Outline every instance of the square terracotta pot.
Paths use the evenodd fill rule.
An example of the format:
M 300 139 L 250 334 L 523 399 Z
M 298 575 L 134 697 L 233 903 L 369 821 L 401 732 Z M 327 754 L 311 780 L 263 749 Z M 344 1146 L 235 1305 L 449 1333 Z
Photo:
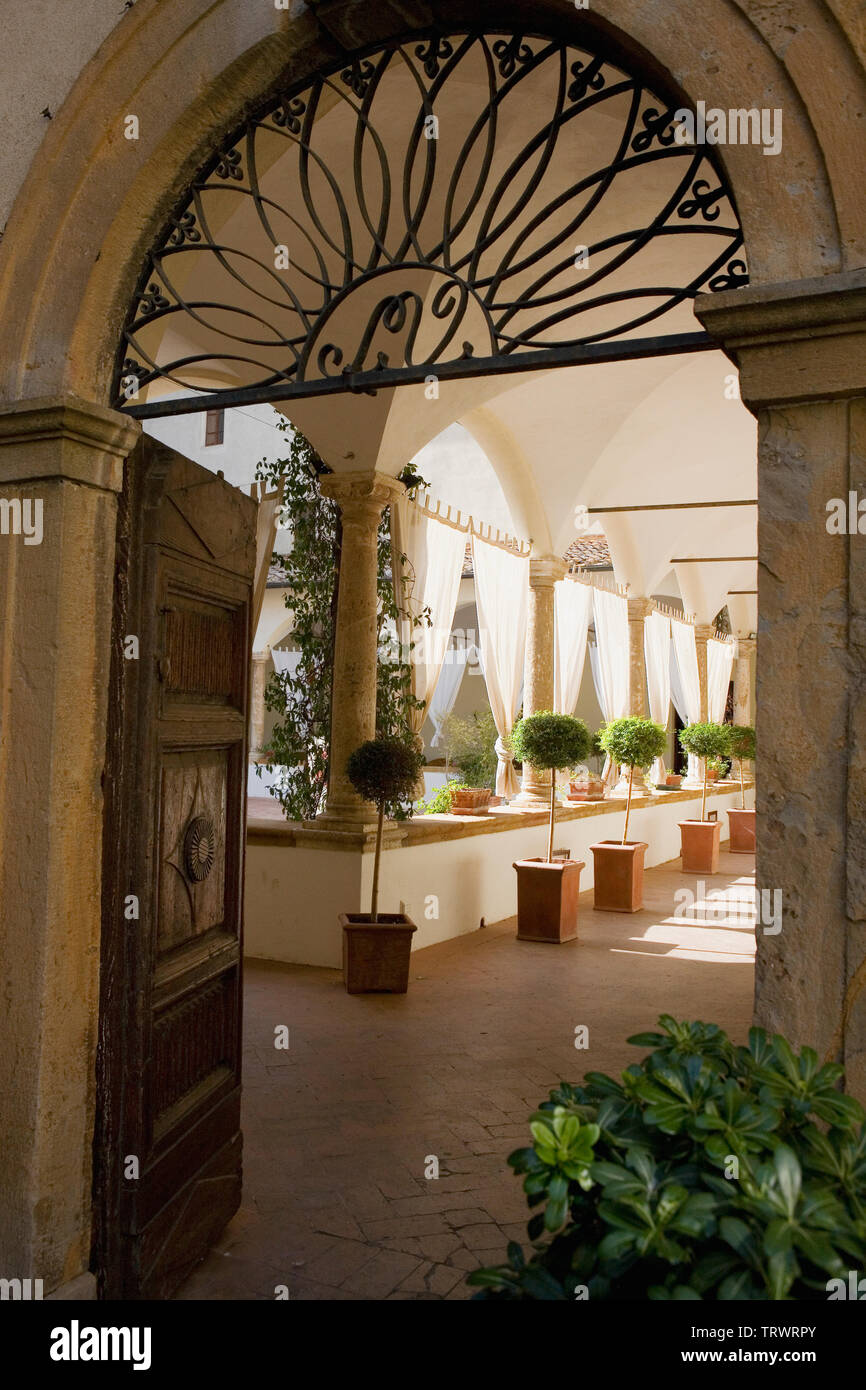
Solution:
M 451 803 L 451 810 L 453 814 L 462 815 L 486 815 L 489 809 L 491 794 L 490 789 L 468 788 L 455 790 L 452 794 Z
M 729 818 L 730 838 L 729 848 L 731 852 L 754 854 L 756 846 L 755 818 L 756 814 L 754 809 L 729 809 L 728 814 Z
M 715 874 L 718 869 L 721 827 L 720 820 L 710 821 L 686 820 L 678 823 L 681 831 L 682 871 L 706 874 Z
M 412 935 L 418 929 L 406 915 L 379 913 L 377 922 L 373 923 L 369 914 L 340 914 L 338 920 L 343 932 L 343 971 L 346 990 L 351 994 L 374 992 L 407 993 Z
M 560 943 L 577 938 L 578 903 L 580 890 L 580 873 L 584 865 L 583 861 L 561 860 L 548 863 L 540 858 L 514 862 L 518 883 L 518 923 L 517 940 Z
M 591 845 L 594 861 L 594 906 L 596 910 L 633 913 L 643 909 L 643 899 L 644 858 L 648 846 L 646 842 L 634 842 L 604 841 Z

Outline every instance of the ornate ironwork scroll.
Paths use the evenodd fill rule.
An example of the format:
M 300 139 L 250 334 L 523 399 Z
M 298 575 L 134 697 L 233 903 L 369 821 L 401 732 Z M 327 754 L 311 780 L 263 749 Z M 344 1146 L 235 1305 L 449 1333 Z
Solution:
M 228 138 L 202 170 L 151 251 L 126 321 L 115 378 L 115 405 L 142 416 L 426 380 L 680 351 L 711 346 L 688 310 L 697 292 L 734 287 L 747 281 L 739 222 L 714 150 L 677 142 L 673 107 L 617 62 L 558 40 L 522 34 L 472 33 L 428 36 L 380 47 L 271 101 Z

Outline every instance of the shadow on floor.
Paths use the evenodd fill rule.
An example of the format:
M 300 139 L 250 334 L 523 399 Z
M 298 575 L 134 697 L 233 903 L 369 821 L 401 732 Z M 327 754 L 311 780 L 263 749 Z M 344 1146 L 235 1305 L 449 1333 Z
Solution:
M 751 1021 L 754 947 L 753 858 L 722 852 L 719 874 L 704 883 L 679 871 L 678 861 L 646 872 L 645 910 L 633 916 L 593 912 L 590 892 L 581 897 L 579 938 L 563 946 L 516 942 L 514 919 L 414 953 L 407 996 L 347 996 L 338 971 L 251 961 L 245 966 L 244 1203 L 220 1242 L 176 1296 L 182 1299 L 265 1300 L 282 1284 L 293 1300 L 466 1299 L 465 1272 L 501 1260 L 510 1238 L 526 1243 L 525 1196 L 505 1162 L 510 1151 L 528 1141 L 527 1117 L 559 1079 L 578 1080 L 587 1069 L 617 1073 L 641 1054 L 624 1039 L 653 1025 L 661 1012 L 720 1023 L 738 1041 L 744 1041 Z M 697 899 L 676 917 L 674 893 L 689 888 Z M 290 1049 L 274 1049 L 275 1028 L 290 1029 Z M 575 1029 L 588 1027 L 588 1050 L 575 1051 Z M 433 1158 L 439 1161 L 439 1179 L 424 1178 Z

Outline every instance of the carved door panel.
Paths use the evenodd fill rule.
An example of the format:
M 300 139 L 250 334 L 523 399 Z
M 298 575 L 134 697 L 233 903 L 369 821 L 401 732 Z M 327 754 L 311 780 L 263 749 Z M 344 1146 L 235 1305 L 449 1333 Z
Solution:
M 144 439 L 128 462 L 119 528 L 110 732 L 105 781 L 106 796 L 101 1030 L 96 1146 L 95 1262 L 103 1298 L 167 1298 L 206 1251 L 239 1204 L 241 1183 L 240 1087 L 242 918 L 251 590 L 255 560 L 256 504 L 222 480 L 151 439 Z M 130 655 L 130 635 L 139 639 L 138 656 Z

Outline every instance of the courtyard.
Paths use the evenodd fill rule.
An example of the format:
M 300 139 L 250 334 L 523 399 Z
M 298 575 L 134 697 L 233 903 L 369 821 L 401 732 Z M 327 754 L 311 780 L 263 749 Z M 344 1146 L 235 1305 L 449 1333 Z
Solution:
M 862 177 L 866 45 L 856 7 L 826 0 L 764 5 L 745 0 L 534 0 L 317 0 L 81 0 L 71 27 L 56 0 L 40 0 L 8 20 L 0 173 L 0 965 L 2 970 L 0 1288 L 99 1303 L 466 1301 L 480 1265 L 485 1300 L 824 1301 L 866 1262 L 861 1146 L 866 1096 L 866 645 L 857 517 L 866 505 L 866 199 Z M 595 1080 L 530 1119 L 554 1086 L 638 1064 L 620 1090 Z M 626 1043 L 662 1015 L 682 1021 L 637 1050 Z
M 682 873 L 676 862 L 646 872 L 645 910 L 628 917 L 593 910 L 591 892 L 581 896 L 578 940 L 561 947 L 516 941 L 514 918 L 413 953 L 407 995 L 349 997 L 338 972 L 247 960 L 245 994 L 244 1200 L 217 1245 L 176 1295 L 183 1300 L 273 1299 L 279 1284 L 298 1300 L 467 1299 L 466 1272 L 503 1259 L 508 1240 L 526 1245 L 527 1207 L 521 1184 L 505 1163 L 509 1152 L 529 1142 L 528 1118 L 558 1080 L 579 1080 L 587 1069 L 617 1074 L 642 1054 L 624 1039 L 654 1026 L 659 1012 L 719 1022 L 737 1042 L 744 1042 L 751 1022 L 755 914 L 753 862 L 725 851 L 712 881 Z M 694 905 L 676 917 L 674 893 L 693 892 Z M 289 1049 L 274 1048 L 275 1028 L 289 1026 Z M 425 1179 L 431 1156 L 439 1160 L 439 1178 Z M 586 1048 L 574 1047 L 578 1028 L 588 1029 Z

